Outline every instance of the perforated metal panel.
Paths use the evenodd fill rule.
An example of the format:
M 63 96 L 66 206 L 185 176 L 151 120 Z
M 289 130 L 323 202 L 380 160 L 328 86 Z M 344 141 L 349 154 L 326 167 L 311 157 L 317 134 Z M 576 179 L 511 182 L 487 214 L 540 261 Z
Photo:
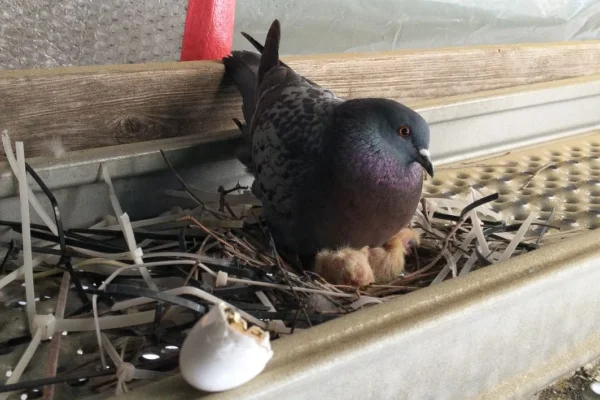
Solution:
M 546 221 L 554 210 L 551 224 L 562 229 L 594 229 L 600 227 L 600 130 L 589 134 L 509 152 L 495 157 L 456 163 L 440 167 L 436 172 L 435 178 L 425 181 L 424 194 L 429 197 L 442 197 L 453 198 L 466 193 L 469 185 L 485 194 L 499 193 L 499 199 L 491 204 L 494 209 L 503 213 L 509 221 L 524 221 L 531 212 L 536 213 L 538 219 Z

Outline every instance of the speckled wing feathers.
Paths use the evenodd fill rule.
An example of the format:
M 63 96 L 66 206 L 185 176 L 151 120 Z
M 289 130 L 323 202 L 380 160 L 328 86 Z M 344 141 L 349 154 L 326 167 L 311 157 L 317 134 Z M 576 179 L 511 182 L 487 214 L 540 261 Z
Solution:
M 249 129 L 252 140 L 252 155 L 255 177 L 252 189 L 255 195 L 262 200 L 263 208 L 274 234 L 279 242 L 291 248 L 301 248 L 307 245 L 301 242 L 309 242 L 314 235 L 309 226 L 303 226 L 303 202 L 310 198 L 310 193 L 319 179 L 318 168 L 323 156 L 324 143 L 331 131 L 335 106 L 343 101 L 329 91 L 315 86 L 288 67 L 280 64 L 275 65 L 274 60 L 270 59 L 263 68 L 264 74 L 259 80 L 256 109 Z M 277 44 L 278 40 L 270 40 L 268 35 L 263 55 L 270 51 L 267 46 Z M 285 236 L 284 232 L 295 232 Z
M 275 86 L 264 92 L 258 103 L 257 109 L 252 122 L 253 161 L 256 174 L 252 189 L 254 193 L 263 203 L 264 210 L 275 234 L 280 231 L 299 232 L 293 236 L 280 237 L 279 241 L 293 248 L 303 247 L 302 243 L 291 243 L 299 240 L 302 235 L 313 236 L 308 227 L 302 227 L 304 203 L 318 184 L 320 177 L 318 168 L 323 161 L 325 144 L 331 131 L 335 106 L 342 101 L 329 92 L 316 89 L 288 69 L 282 68 L 271 71 L 266 77 L 265 84 L 272 79 L 280 79 L 285 83 Z
M 251 190 L 262 201 L 264 214 L 269 222 L 275 241 L 291 249 L 314 248 L 316 236 L 312 229 L 309 203 L 318 202 L 319 186 L 326 184 L 321 176 L 319 169 L 323 162 L 326 143 L 334 132 L 333 125 L 335 107 L 343 101 L 327 90 L 298 74 L 278 59 L 279 33 L 278 23 L 276 21 L 269 31 L 264 47 L 248 35 L 244 34 L 263 56 L 246 52 L 234 52 L 224 60 L 229 75 L 233 76 L 236 86 L 242 93 L 247 143 L 252 155 L 246 158 L 252 162 L 246 167 L 256 176 Z M 254 87 L 240 80 L 249 78 L 249 74 L 253 76 Z M 252 116 L 247 115 L 252 107 Z M 230 58 L 241 58 L 234 61 Z M 278 47 L 271 50 L 270 46 Z
M 254 166 L 252 159 L 252 141 L 250 125 L 256 108 L 257 97 L 261 95 L 258 90 L 259 67 L 264 46 L 247 33 L 242 32 L 243 36 L 258 50 L 260 54 L 249 51 L 233 51 L 231 55 L 223 58 L 226 74 L 233 79 L 235 85 L 242 97 L 242 110 L 245 122 L 233 119 L 241 132 L 243 140 L 236 150 L 236 156 L 245 166 L 248 172 L 255 175 Z M 297 74 L 277 57 L 279 66 L 289 70 L 292 74 L 288 75 L 283 80 L 276 76 L 282 73 L 277 67 L 278 72 L 273 74 L 275 76 L 265 85 L 260 85 L 267 90 L 275 89 L 290 84 L 306 83 L 320 90 L 320 86 L 306 78 Z M 280 33 L 277 33 L 275 43 L 271 40 L 271 45 L 275 44 L 278 47 Z M 268 100 L 275 96 L 268 96 L 262 104 L 270 104 Z M 272 65 L 271 69 L 276 65 Z

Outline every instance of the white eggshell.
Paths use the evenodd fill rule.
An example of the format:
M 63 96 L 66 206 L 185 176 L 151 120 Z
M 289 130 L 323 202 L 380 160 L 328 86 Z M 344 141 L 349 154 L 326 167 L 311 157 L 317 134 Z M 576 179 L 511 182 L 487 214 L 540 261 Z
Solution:
M 198 389 L 209 392 L 215 392 L 227 390 L 237 387 L 251 380 L 261 372 L 273 355 L 268 332 L 263 332 L 260 338 L 247 332 L 242 331 L 228 322 L 227 315 L 231 313 L 225 303 L 219 303 L 200 319 L 188 334 L 184 341 L 180 352 L 179 363 L 182 376 L 188 383 Z

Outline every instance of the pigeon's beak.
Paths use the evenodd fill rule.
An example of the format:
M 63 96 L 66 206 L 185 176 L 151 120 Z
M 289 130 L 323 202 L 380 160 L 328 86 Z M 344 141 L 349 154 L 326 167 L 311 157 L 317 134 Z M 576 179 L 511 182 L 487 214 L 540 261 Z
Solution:
M 434 171 L 433 166 L 431 162 L 431 155 L 428 149 L 423 148 L 419 150 L 419 156 L 417 161 L 421 164 L 428 174 L 433 178 L 434 174 Z

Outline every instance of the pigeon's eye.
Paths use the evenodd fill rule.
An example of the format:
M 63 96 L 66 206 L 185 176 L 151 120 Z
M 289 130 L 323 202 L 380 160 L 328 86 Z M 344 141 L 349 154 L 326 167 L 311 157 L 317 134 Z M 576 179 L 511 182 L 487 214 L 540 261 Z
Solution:
M 406 137 L 410 136 L 411 132 L 411 128 L 406 125 L 402 125 L 398 130 L 398 134 L 402 137 L 406 138 Z

